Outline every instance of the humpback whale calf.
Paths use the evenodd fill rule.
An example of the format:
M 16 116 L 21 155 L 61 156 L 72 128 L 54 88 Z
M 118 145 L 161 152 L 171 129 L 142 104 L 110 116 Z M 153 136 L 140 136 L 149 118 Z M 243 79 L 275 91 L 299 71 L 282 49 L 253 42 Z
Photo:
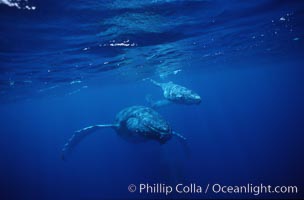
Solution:
M 118 135 L 127 140 L 135 143 L 142 142 L 149 140 L 153 140 L 157 141 L 162 144 L 166 143 L 170 139 L 175 136 L 184 144 L 186 138 L 183 136 L 173 131 L 166 120 L 157 112 L 149 107 L 139 106 L 131 106 L 133 107 L 128 107 L 119 112 L 116 116 L 116 121 L 112 124 L 99 124 L 86 127 L 75 132 L 72 136 L 64 146 L 62 150 L 62 159 L 65 159 L 67 153 L 71 151 L 74 147 L 88 135 L 91 133 L 104 128 L 112 128 L 116 131 Z
M 152 108 L 155 108 L 163 106 L 172 103 L 191 105 L 196 104 L 200 104 L 201 102 L 201 98 L 198 94 L 187 88 L 183 86 L 176 84 L 172 82 L 162 83 L 157 82 L 151 79 L 149 80 L 155 85 L 159 87 L 163 90 L 163 95 L 165 99 L 154 102 L 151 98 L 150 94 L 146 96 L 147 101 L 150 103 Z

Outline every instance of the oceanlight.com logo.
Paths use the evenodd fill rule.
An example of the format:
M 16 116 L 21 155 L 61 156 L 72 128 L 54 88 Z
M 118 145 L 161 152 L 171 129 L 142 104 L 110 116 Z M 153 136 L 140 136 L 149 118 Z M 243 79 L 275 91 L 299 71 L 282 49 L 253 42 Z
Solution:
M 297 186 L 274 186 L 262 184 L 256 185 L 249 183 L 245 185 L 224 185 L 216 183 L 212 184 L 201 185 L 196 183 L 186 184 L 182 184 L 182 183 L 174 185 L 170 185 L 162 183 L 156 183 L 152 184 L 148 183 L 141 183 L 137 185 L 131 183 L 128 187 L 128 191 L 132 193 L 136 192 L 140 194 L 152 194 L 169 195 L 174 193 L 179 194 L 205 194 L 209 193 L 218 194 L 251 194 L 255 196 L 266 194 L 298 194 L 299 192 Z
M 212 188 L 212 192 L 214 193 L 218 193 L 237 194 L 252 194 L 256 196 L 262 194 L 297 194 L 298 192 L 298 187 L 296 186 L 274 186 L 261 184 L 259 185 L 248 184 L 243 186 L 225 186 L 218 184 L 213 184 Z

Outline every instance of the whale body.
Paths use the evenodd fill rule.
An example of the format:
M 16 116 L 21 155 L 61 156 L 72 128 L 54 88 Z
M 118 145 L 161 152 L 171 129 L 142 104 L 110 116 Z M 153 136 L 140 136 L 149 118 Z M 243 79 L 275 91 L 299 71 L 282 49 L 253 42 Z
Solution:
M 152 100 L 151 96 L 148 95 L 146 98 L 153 108 L 159 107 L 172 103 L 182 104 L 189 105 L 197 105 L 201 103 L 201 97 L 195 92 L 183 86 L 176 84 L 172 82 L 162 83 L 157 82 L 151 79 L 149 80 L 155 85 L 161 88 L 163 91 L 164 100 L 154 101 Z

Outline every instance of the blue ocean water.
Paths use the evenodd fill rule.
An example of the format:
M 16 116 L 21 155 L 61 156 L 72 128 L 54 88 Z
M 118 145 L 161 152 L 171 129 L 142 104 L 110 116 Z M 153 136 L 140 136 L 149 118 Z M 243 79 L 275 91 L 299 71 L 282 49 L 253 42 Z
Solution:
M 18 1 L 0 0 L 0 178 L 0 199 L 80 199 L 150 199 L 181 198 L 188 199 L 201 198 L 303 198 L 303 185 L 304 153 L 303 149 L 304 117 L 303 63 L 304 59 L 304 2 L 299 0 L 220 1 L 196 0 L 130 0 L 74 1 L 38 0 Z M 168 121 L 174 130 L 186 137 L 190 150 L 190 156 L 184 153 L 178 141 L 174 138 L 164 145 L 152 141 L 139 144 L 127 143 L 111 129 L 104 129 L 89 136 L 81 142 L 67 160 L 60 160 L 61 150 L 74 131 L 93 124 L 112 123 L 117 113 L 123 108 L 134 105 L 148 105 L 145 98 L 148 94 L 157 99 L 163 98 L 161 90 L 150 83 L 148 77 L 163 82 L 171 81 L 196 91 L 202 98 L 201 105 L 170 105 L 157 110 Z M 129 184 L 164 184 L 174 186 L 179 183 L 201 185 L 205 191 L 207 184 L 218 184 L 236 186 L 261 183 L 274 186 L 298 186 L 298 194 L 252 194 L 196 193 L 150 194 L 128 191 Z

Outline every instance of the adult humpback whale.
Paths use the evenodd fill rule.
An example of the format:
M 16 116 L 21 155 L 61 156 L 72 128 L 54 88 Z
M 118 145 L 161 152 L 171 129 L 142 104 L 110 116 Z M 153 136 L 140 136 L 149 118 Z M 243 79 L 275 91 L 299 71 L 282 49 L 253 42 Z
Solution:
M 118 135 L 127 140 L 133 142 L 141 142 L 149 140 L 153 140 L 157 141 L 162 144 L 166 143 L 170 139 L 175 135 L 184 145 L 186 138 L 179 134 L 173 131 L 166 120 L 158 113 L 154 110 L 148 107 L 140 106 L 131 106 L 133 107 L 128 107 L 119 112 L 116 116 L 116 121 L 112 124 L 100 124 L 86 127 L 75 132 L 72 136 L 64 146 L 62 150 L 62 159 L 65 159 L 67 153 L 71 151 L 79 142 L 91 133 L 103 128 L 112 128 L 116 131 Z
M 160 100 L 155 102 L 150 98 L 152 97 L 148 95 L 146 99 L 152 105 L 150 106 L 154 108 L 166 105 L 172 103 L 172 102 L 180 104 L 188 104 L 186 105 L 200 104 L 201 102 L 201 98 L 198 94 L 187 88 L 183 86 L 176 84 L 172 82 L 162 83 L 157 82 L 151 79 L 149 80 L 155 85 L 162 88 L 163 92 L 163 96 L 166 98 L 164 100 Z

